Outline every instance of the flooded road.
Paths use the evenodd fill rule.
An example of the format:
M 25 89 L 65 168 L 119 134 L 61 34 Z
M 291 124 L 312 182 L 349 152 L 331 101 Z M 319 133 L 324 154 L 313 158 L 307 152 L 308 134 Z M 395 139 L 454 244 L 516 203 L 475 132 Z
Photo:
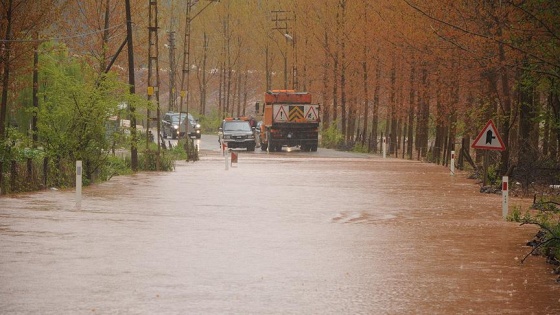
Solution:
M 239 152 L 239 165 L 226 171 L 217 144 L 202 137 L 200 161 L 194 163 L 178 162 L 175 173 L 145 173 L 114 178 L 109 182 L 85 188 L 81 206 L 76 208 L 74 191 L 53 190 L 0 198 L 0 313 L 5 314 L 560 314 L 560 289 L 543 258 L 529 258 L 523 265 L 519 262 L 530 250 L 525 244 L 537 232 L 534 227 L 505 222 L 501 218 L 500 195 L 479 195 L 477 185 L 460 174 L 452 177 L 444 167 L 424 163 L 323 150 L 315 153 L 283 152 L 272 154 Z M 522 201 L 510 199 L 511 206 Z

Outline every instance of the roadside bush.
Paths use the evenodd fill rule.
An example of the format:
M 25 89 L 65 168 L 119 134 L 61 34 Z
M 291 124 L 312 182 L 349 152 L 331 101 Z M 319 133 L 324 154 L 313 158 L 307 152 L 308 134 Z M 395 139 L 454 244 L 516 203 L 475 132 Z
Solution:
M 175 148 L 177 152 L 175 154 L 176 159 L 185 159 L 188 161 L 197 161 L 199 160 L 198 149 L 192 140 L 193 139 L 186 139 L 188 140 L 183 140 L 178 144 L 176 148 Z
M 363 144 L 359 142 L 355 143 L 352 149 L 353 152 L 364 153 L 368 153 L 368 148 L 367 144 Z
M 343 139 L 343 134 L 338 130 L 336 121 L 333 121 L 329 127 L 329 128 L 323 130 L 322 132 L 322 136 L 321 145 L 326 148 L 337 148 L 343 143 L 344 137 Z
M 547 262 L 557 266 L 556 271 L 560 273 L 560 210 L 558 207 L 559 203 L 556 201 L 546 200 L 541 200 L 533 204 L 533 208 L 539 211 L 535 214 L 531 214 L 528 210 L 522 218 L 519 209 L 514 209 L 511 216 L 507 218 L 520 223 L 523 225 L 526 224 L 538 225 L 540 229 L 533 240 L 527 243 L 533 249 L 523 258 L 522 262 L 531 255 L 540 255 L 546 257 Z
M 223 117 L 219 115 L 218 111 L 214 108 L 210 113 L 209 115 L 204 115 L 200 116 L 199 121 L 201 125 L 202 132 L 204 133 L 208 133 L 213 134 L 217 133 L 219 127 L 223 119 Z
M 106 167 L 103 168 L 100 175 L 100 179 L 104 181 L 110 180 L 113 176 L 126 175 L 132 174 L 132 171 L 130 163 L 130 158 L 124 158 L 112 155 L 109 155 L 107 159 Z

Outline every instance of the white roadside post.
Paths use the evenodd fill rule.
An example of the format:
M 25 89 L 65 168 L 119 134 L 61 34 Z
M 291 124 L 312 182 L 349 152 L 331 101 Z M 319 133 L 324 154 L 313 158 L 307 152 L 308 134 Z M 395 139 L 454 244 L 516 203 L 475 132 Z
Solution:
M 225 169 L 226 171 L 229 170 L 229 151 L 227 148 L 224 150 L 225 164 Z
M 76 204 L 79 206 L 81 204 L 82 184 L 82 161 L 76 161 Z
M 503 199 L 502 206 L 502 215 L 504 219 L 506 219 L 508 214 L 508 176 L 503 176 L 502 181 L 502 201 Z
M 387 146 L 386 141 L 386 137 L 383 137 L 382 143 L 382 147 L 383 157 L 385 160 L 386 156 L 386 148 Z
M 455 173 L 455 151 L 451 151 L 450 169 L 450 174 L 452 177 Z

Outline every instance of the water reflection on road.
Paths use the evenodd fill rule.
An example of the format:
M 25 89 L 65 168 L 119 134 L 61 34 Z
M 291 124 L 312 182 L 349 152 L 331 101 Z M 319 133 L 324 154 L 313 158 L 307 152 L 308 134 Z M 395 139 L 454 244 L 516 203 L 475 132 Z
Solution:
M 460 175 L 453 177 L 442 167 L 416 162 L 349 155 L 324 150 L 314 153 L 240 153 L 238 167 L 226 170 L 216 144 L 214 151 L 203 151 L 202 160 L 195 163 L 180 162 L 173 173 L 145 173 L 114 178 L 109 182 L 85 188 L 81 207 L 76 209 L 73 191 L 50 191 L 0 198 L 0 313 L 201 314 L 555 314 L 560 312 L 560 289 L 544 260 L 534 257 L 521 266 L 520 260 L 529 250 L 523 246 L 534 234 L 535 228 L 502 221 L 500 196 L 478 194 L 476 185 Z

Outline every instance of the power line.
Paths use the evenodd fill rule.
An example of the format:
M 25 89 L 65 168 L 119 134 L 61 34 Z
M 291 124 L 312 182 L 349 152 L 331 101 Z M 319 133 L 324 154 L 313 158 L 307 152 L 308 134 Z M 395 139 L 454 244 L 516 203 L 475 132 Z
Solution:
M 89 36 L 109 30 L 122 27 L 126 25 L 125 23 L 117 25 L 104 29 L 102 29 L 86 33 L 63 37 L 55 37 L 44 39 L 20 39 L 10 40 L 0 39 L 1 44 L 2 43 L 9 42 L 17 43 L 26 42 L 41 42 L 57 40 L 64 40 Z

